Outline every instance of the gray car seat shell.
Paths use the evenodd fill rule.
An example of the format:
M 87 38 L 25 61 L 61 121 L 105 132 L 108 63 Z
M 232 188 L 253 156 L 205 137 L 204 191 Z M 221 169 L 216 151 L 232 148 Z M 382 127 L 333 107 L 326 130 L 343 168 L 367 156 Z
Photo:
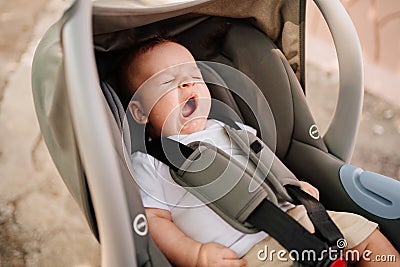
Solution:
M 212 12 L 205 6 L 208 1 L 191 1 L 187 4 L 170 5 L 167 9 L 160 8 L 126 7 L 122 9 L 110 1 L 94 1 L 94 8 L 91 1 L 80 0 L 73 3 L 62 19 L 51 28 L 43 39 L 35 55 L 32 74 L 35 106 L 43 135 L 52 157 L 68 188 L 83 211 L 95 235 L 99 234 L 102 245 L 102 262 L 104 266 L 168 266 L 168 262 L 158 250 L 147 233 L 143 208 L 136 186 L 124 161 L 125 157 L 119 127 L 115 120 L 118 109 L 109 109 L 119 106 L 118 100 L 111 95 L 112 90 L 106 90 L 107 104 L 99 87 L 98 73 L 92 48 L 92 34 L 94 29 L 96 50 L 109 54 L 127 47 L 128 43 L 115 42 L 119 34 L 134 27 L 133 33 L 141 33 L 143 38 L 152 34 L 151 30 L 164 29 L 174 30 L 174 23 L 180 20 L 189 28 L 207 19 Z M 399 249 L 400 240 L 395 235 L 399 228 L 399 220 L 387 220 L 373 215 L 359 208 L 343 189 L 338 177 L 340 168 L 351 156 L 361 108 L 362 82 L 351 87 L 350 97 L 342 88 L 339 102 L 348 97 L 356 102 L 350 105 L 352 117 L 356 122 L 343 123 L 348 132 L 344 143 L 336 144 L 344 136 L 336 134 L 338 122 L 333 123 L 326 136 L 332 135 L 331 141 L 309 138 L 309 125 L 313 121 L 306 104 L 301 86 L 304 80 L 304 15 L 305 1 L 265 1 L 277 5 L 270 9 L 283 16 L 283 26 L 289 20 L 299 26 L 297 53 L 300 57 L 290 66 L 286 61 L 290 50 L 282 48 L 284 32 L 280 24 L 278 31 L 268 30 L 257 15 L 251 16 L 246 14 L 245 18 L 271 37 L 283 52 L 284 56 L 272 46 L 273 58 L 287 77 L 282 81 L 292 88 L 284 93 L 294 103 L 279 114 L 286 122 L 278 122 L 279 135 L 277 150 L 278 155 L 299 178 L 309 180 L 321 190 L 321 201 L 330 208 L 357 212 L 380 223 L 383 230 Z M 343 53 L 343 48 L 338 53 L 356 64 L 350 72 L 343 71 L 343 63 L 338 62 L 341 67 L 341 80 L 353 81 L 349 76 L 360 70 L 359 43 L 355 43 L 356 52 Z M 322 1 L 316 1 L 327 15 L 339 10 L 340 18 L 344 17 L 345 25 L 339 26 L 340 32 L 349 27 L 348 19 L 337 1 Z M 246 107 L 237 102 L 247 123 L 257 125 L 246 111 Z M 350 40 L 354 30 L 350 24 L 350 34 L 343 40 L 336 36 L 335 43 L 344 44 Z M 303 120 L 295 114 L 307 114 L 307 124 L 298 124 L 295 120 Z M 262 84 L 263 79 L 250 71 L 248 75 Z M 230 64 L 246 66 L 246 62 L 232 60 Z M 215 6 L 226 5 L 226 1 L 211 1 Z M 298 17 L 288 16 L 290 6 Z M 339 103 L 338 110 L 345 110 L 348 106 Z M 188 12 L 196 11 L 201 7 L 200 13 L 184 15 Z M 343 21 L 335 17 L 329 16 L 331 21 Z M 361 80 L 358 72 L 355 80 Z M 338 192 L 332 192 L 331 188 L 337 188 Z M 334 151 L 339 146 L 339 152 L 327 153 Z M 258 29 L 251 34 L 261 33 Z M 92 29 L 92 10 L 94 24 Z M 156 23 L 161 20 L 162 27 Z M 96 120 L 91 119 L 96 113 Z M 229 6 L 237 7 L 230 2 Z M 127 25 L 127 20 L 133 24 Z

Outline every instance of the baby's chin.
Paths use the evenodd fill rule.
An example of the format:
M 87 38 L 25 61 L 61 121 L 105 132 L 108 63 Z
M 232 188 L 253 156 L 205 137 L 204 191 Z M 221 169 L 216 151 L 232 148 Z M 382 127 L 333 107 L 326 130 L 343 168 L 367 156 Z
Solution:
M 174 135 L 184 135 L 191 134 L 196 132 L 203 131 L 205 128 L 207 120 L 207 118 L 203 117 L 196 117 L 198 118 L 193 118 L 187 121 L 183 124 L 179 125 L 176 129 L 175 133 L 171 134 Z

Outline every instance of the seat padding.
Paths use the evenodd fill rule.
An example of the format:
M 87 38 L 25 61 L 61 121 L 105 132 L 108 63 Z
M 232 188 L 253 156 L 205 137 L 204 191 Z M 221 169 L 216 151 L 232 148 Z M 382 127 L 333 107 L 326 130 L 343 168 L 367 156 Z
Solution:
M 257 105 L 259 101 L 254 101 L 254 106 L 250 107 L 247 102 L 236 95 L 224 96 L 220 93 L 216 94 L 210 89 L 212 95 L 228 105 L 233 97 L 236 101 L 235 105 L 230 107 L 234 110 L 239 109 L 239 116 L 243 118 L 245 123 L 255 128 L 260 132 L 260 128 L 270 136 L 276 136 L 276 154 L 283 160 L 287 154 L 293 139 L 305 143 L 327 152 L 325 144 L 321 138 L 313 139 L 309 134 L 310 127 L 315 124 L 313 117 L 307 105 L 304 93 L 293 71 L 284 56 L 274 43 L 263 33 L 249 23 L 241 21 L 224 22 L 219 19 L 220 27 L 213 26 L 218 32 L 214 34 L 210 33 L 202 38 L 218 37 L 213 47 L 209 47 L 206 52 L 197 50 L 204 48 L 196 42 L 187 42 L 187 37 L 183 38 L 184 45 L 200 60 L 206 60 L 215 61 L 232 66 L 247 75 L 259 88 L 270 106 L 273 116 L 272 120 L 267 116 L 265 107 Z M 247 86 L 240 78 L 230 76 L 225 78 L 223 73 L 219 73 L 224 80 L 228 87 L 234 87 Z M 274 146 L 268 138 L 263 141 L 269 145 Z M 203 27 L 208 27 L 209 22 L 203 22 Z M 201 25 L 197 25 L 196 31 L 200 31 Z M 257 119 L 253 112 L 258 113 Z M 216 49 L 219 51 L 213 51 L 209 49 Z M 247 92 L 252 95 L 255 92 Z M 185 36 L 190 34 L 185 32 Z M 274 123 L 276 127 L 275 133 Z

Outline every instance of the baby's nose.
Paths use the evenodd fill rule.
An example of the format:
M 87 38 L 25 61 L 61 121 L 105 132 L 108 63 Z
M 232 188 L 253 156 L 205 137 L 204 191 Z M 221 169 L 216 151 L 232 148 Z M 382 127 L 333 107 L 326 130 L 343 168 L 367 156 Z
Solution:
M 193 82 L 184 82 L 178 85 L 179 90 L 180 89 L 187 89 L 192 87 L 196 84 Z

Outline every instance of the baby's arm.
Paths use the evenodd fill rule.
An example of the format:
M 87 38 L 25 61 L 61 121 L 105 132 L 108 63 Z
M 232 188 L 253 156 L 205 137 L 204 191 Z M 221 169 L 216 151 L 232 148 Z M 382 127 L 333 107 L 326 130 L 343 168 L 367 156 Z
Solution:
M 246 266 L 246 261 L 243 259 L 237 259 L 237 256 L 235 252 L 217 243 L 212 242 L 203 244 L 192 239 L 185 235 L 173 222 L 169 211 L 161 209 L 151 208 L 146 208 L 145 210 L 149 225 L 149 229 L 152 237 L 160 249 L 175 266 L 226 266 L 238 266 L 236 267 Z

